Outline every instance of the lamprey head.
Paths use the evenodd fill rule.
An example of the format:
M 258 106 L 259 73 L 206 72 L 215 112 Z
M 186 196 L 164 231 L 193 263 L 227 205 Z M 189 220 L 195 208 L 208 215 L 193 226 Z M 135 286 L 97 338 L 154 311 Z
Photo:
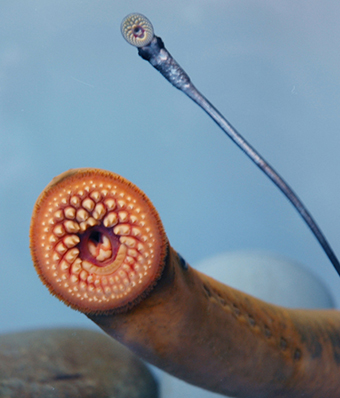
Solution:
M 111 313 L 124 311 L 138 303 L 152 290 L 161 275 L 167 250 L 167 239 L 159 215 L 150 201 L 140 189 L 119 175 L 103 170 L 86 168 L 70 170 L 54 178 L 41 194 L 37 201 L 33 212 L 30 231 L 30 244 L 33 261 L 40 278 L 53 294 L 73 308 L 85 313 Z
M 154 32 L 153 27 L 151 23 L 144 15 L 136 13 L 131 13 L 122 20 L 121 27 L 121 33 L 128 43 L 136 47 L 144 47 L 150 43 L 154 36 Z

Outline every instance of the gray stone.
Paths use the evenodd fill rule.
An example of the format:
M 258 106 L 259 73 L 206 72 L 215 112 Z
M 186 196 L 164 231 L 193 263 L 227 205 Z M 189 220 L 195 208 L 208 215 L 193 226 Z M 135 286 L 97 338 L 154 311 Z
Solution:
M 132 353 L 109 337 L 100 333 L 87 330 L 75 329 L 53 329 L 9 334 L 0 336 L 0 398 L 7 398 L 158 398 L 158 388 L 157 384 L 147 367 Z

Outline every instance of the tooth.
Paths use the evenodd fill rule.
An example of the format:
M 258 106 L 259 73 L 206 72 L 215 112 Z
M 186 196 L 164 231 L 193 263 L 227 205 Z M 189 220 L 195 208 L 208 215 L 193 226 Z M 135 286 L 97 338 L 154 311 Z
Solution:
M 145 258 L 144 260 L 143 256 L 139 255 L 137 259 L 137 260 L 141 265 L 145 263 Z
M 63 255 L 67 250 L 67 249 L 61 241 L 56 247 L 55 249 L 59 254 Z
M 132 271 L 129 273 L 129 276 L 130 280 L 135 280 L 137 276 L 136 272 Z
M 60 255 L 58 253 L 54 253 L 52 259 L 54 260 L 52 261 L 56 261 L 60 260 Z
M 62 221 L 64 219 L 64 215 L 62 211 L 63 210 L 59 210 L 55 212 L 54 216 L 57 221 Z
M 138 243 L 137 248 L 140 253 L 144 253 L 145 249 L 144 245 L 140 243 Z
M 120 236 L 120 242 L 125 245 L 129 248 L 134 248 L 136 245 L 136 240 L 134 238 L 122 236 L 121 238 Z
M 64 224 L 65 228 L 68 233 L 75 233 L 79 232 L 80 229 L 79 224 L 73 221 L 67 220 L 69 221 L 65 221 Z
M 80 205 L 80 201 L 79 197 L 75 196 L 73 196 L 72 198 L 71 196 L 70 202 L 74 207 L 78 208 Z
M 126 263 L 131 265 L 134 264 L 135 260 L 135 259 L 129 256 L 126 256 L 125 261 Z
M 73 263 L 78 256 L 79 254 L 79 250 L 76 248 L 74 248 L 70 250 L 69 249 L 65 256 L 65 260 L 70 263 Z
M 78 276 L 74 275 L 71 275 L 70 280 L 73 284 L 74 283 L 78 282 L 79 279 Z
M 66 261 L 62 261 L 60 265 L 61 269 L 64 271 L 68 270 L 70 266 Z
M 81 222 L 86 221 L 89 217 L 89 216 L 88 212 L 84 209 L 79 209 L 77 212 L 77 213 L 76 217 L 77 221 Z
M 73 264 L 71 268 L 71 272 L 74 274 L 79 274 L 81 272 L 82 268 L 82 261 L 79 259 L 77 259 Z
M 87 224 L 91 227 L 92 227 L 98 224 L 98 223 L 94 218 L 90 217 L 87 221 Z
M 130 218 L 131 223 L 135 224 L 136 222 L 137 224 L 138 219 L 135 215 L 131 215 Z
M 121 209 L 125 207 L 126 206 L 126 202 L 123 200 L 118 200 L 117 203 L 118 208 Z
M 64 235 L 65 235 L 65 230 L 62 224 L 58 224 L 54 229 L 53 232 L 56 236 L 61 237 Z
M 49 242 L 52 243 L 58 242 L 56 241 L 58 240 L 55 235 L 51 234 L 49 238 Z
M 119 270 L 118 275 L 122 278 L 126 278 L 127 275 L 125 271 L 121 270 Z
M 86 281 L 86 280 L 88 276 L 88 272 L 84 270 L 82 272 L 81 270 L 80 276 L 79 274 L 81 280 Z
M 105 227 L 111 227 L 117 224 L 118 221 L 117 214 L 113 212 L 110 212 L 104 219 L 103 223 Z
M 124 222 L 128 221 L 128 213 L 124 211 L 122 211 L 118 213 L 119 220 L 120 222 Z
M 137 237 L 141 236 L 141 230 L 139 228 L 133 227 L 131 231 L 131 234 L 136 237 Z
M 90 212 L 94 209 L 95 204 L 94 201 L 89 198 L 86 199 L 82 202 L 82 206 L 87 210 Z
M 99 261 L 104 261 L 109 258 L 110 258 L 112 254 L 111 250 L 107 250 L 105 251 L 102 249 L 100 249 L 99 254 L 96 259 Z
M 138 253 L 135 249 L 129 249 L 127 252 L 128 255 L 133 257 L 137 257 Z
M 95 191 L 90 194 L 90 195 L 92 199 L 96 202 L 98 202 L 101 198 L 101 196 L 99 192 L 97 191 Z
M 65 238 L 64 239 L 64 244 L 67 246 L 65 247 L 71 248 L 78 244 L 80 242 L 80 238 L 76 235 L 69 235 Z
M 88 242 L 88 247 L 90 254 L 94 257 L 96 257 L 97 253 L 97 246 L 91 241 Z
M 108 199 L 104 201 L 104 202 L 106 206 L 109 211 L 114 210 L 116 206 L 115 200 L 113 199 Z
M 92 217 L 91 216 L 88 220 L 80 223 L 80 228 L 81 232 L 85 232 L 88 227 L 92 227 L 100 223 L 97 221 Z
M 111 249 L 111 245 L 110 240 L 106 237 L 108 236 L 103 235 L 103 239 L 102 237 L 103 242 L 101 246 L 102 248 L 107 249 Z
M 98 220 L 102 219 L 106 212 L 106 210 L 103 204 L 102 203 L 98 203 L 95 208 L 93 213 L 93 217 L 97 220 Z
M 69 219 L 73 219 L 75 218 L 75 214 L 76 212 L 74 208 L 72 207 L 67 207 L 64 211 L 65 217 Z
M 114 226 L 113 232 L 117 235 L 129 235 L 130 233 L 130 226 L 127 224 L 120 224 L 115 227 Z

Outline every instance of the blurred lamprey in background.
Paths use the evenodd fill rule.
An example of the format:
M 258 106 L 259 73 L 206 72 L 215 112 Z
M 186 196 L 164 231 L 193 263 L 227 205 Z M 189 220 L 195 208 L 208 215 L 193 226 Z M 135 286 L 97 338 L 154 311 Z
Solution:
M 268 163 L 237 131 L 224 117 L 196 88 L 192 83 L 189 77 L 166 49 L 161 38 L 154 35 L 152 24 L 143 14 L 133 13 L 123 19 L 121 26 L 121 31 L 124 38 L 132 45 L 138 48 L 138 52 L 141 57 L 149 62 L 155 68 L 175 87 L 183 92 L 203 109 L 216 123 L 239 147 L 277 186 L 293 205 L 311 230 L 317 239 L 339 275 L 340 275 L 340 263 L 325 237 L 310 213 L 292 189 L 284 180 Z

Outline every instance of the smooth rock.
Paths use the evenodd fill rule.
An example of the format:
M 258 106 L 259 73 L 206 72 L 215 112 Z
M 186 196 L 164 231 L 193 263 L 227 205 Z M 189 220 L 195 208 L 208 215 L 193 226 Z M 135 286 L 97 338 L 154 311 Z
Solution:
M 0 336 L 0 398 L 7 398 L 158 398 L 158 387 L 154 378 L 144 363 L 124 347 L 104 334 L 92 331 L 79 329 L 52 329 L 8 334 Z

